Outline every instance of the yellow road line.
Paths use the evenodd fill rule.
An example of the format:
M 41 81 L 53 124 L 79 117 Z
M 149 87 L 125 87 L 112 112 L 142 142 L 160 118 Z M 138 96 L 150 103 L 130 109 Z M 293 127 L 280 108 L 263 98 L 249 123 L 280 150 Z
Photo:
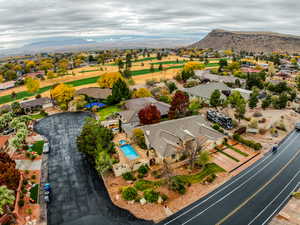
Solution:
M 218 222 L 217 221 L 216 225 L 219 225 L 223 223 L 230 217 L 234 214 L 245 205 L 252 199 L 260 192 L 269 184 L 282 173 L 283 170 L 286 169 L 289 164 L 291 164 L 300 153 L 300 151 L 298 151 L 288 162 L 288 163 L 283 166 L 270 180 L 258 189 L 255 193 L 245 200 L 245 201 L 232 211 L 226 216 Z

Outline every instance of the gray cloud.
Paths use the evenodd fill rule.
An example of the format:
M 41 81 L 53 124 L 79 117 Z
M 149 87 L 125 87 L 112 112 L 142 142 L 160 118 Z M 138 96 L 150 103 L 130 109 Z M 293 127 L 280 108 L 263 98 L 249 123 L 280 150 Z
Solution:
M 192 36 L 196 39 L 214 28 L 249 31 L 272 31 L 300 35 L 299 17 L 300 5 L 299 0 L 254 0 L 250 1 L 236 0 L 227 1 L 221 0 L 155 0 L 151 1 L 131 0 L 111 0 L 107 2 L 95 0 L 11 0 L 0 0 L 0 48 L 10 48 L 27 44 L 37 39 L 44 39 L 63 36 L 78 37 L 88 37 L 110 35 L 154 35 L 163 37 L 167 35 L 180 36 Z

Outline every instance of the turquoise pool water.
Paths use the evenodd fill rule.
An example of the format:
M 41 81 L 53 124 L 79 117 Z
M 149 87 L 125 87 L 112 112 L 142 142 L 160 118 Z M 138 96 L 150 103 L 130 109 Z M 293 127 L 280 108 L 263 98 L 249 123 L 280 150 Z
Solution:
M 133 160 L 139 158 L 139 156 L 135 150 L 130 144 L 125 144 L 127 143 L 126 141 L 122 140 L 121 139 L 120 143 L 121 145 L 120 147 L 122 151 L 128 159 Z M 124 142 L 121 143 L 121 140 L 122 141 L 124 141 Z
M 119 143 L 121 145 L 123 145 L 127 143 L 126 140 L 120 140 Z

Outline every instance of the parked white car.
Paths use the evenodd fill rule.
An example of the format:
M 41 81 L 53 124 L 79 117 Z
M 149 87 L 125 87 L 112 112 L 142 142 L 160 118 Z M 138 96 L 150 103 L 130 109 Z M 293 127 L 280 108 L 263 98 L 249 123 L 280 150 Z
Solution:
M 43 153 L 47 154 L 48 152 L 49 154 L 49 143 L 44 143 L 43 149 Z

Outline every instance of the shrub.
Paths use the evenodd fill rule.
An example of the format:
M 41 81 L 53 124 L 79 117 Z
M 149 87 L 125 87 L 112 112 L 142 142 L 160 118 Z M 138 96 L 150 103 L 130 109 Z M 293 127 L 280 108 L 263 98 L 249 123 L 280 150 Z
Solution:
M 151 189 L 149 189 L 144 192 L 144 197 L 147 202 L 153 203 L 158 201 L 159 196 L 159 192 L 157 192 Z
M 158 170 L 156 170 L 152 172 L 151 175 L 155 178 L 161 178 L 162 176 L 162 171 Z
M 163 201 L 167 201 L 168 200 L 168 196 L 165 194 L 161 194 L 161 199 L 162 197 Z
M 255 112 L 254 114 L 253 112 L 253 117 L 259 117 L 263 116 L 261 112 Z
M 259 133 L 262 135 L 266 134 L 268 130 L 264 128 L 260 128 L 262 129 L 259 129 Z
M 161 185 L 161 181 L 156 181 L 158 182 L 152 181 L 142 179 L 138 181 L 134 185 L 136 189 L 140 191 L 143 191 L 147 189 L 151 189 L 159 187 Z
M 35 180 L 36 179 L 36 175 L 32 175 L 31 178 L 33 180 Z
M 281 121 L 276 122 L 275 127 L 280 130 L 285 131 L 286 131 L 286 127 L 283 121 L 284 120 L 279 120 Z
M 217 176 L 214 174 L 212 174 L 206 178 L 206 181 L 210 183 L 211 183 L 215 180 Z
M 260 150 L 262 147 L 263 146 L 259 143 L 255 142 L 251 140 L 248 140 L 243 138 L 239 135 L 238 134 L 234 134 L 233 137 L 235 140 L 241 143 L 246 145 L 247 146 L 256 150 Z
M 176 191 L 181 194 L 185 194 L 186 190 L 185 186 L 185 182 L 184 182 L 180 179 L 179 179 L 176 177 L 172 177 L 171 180 L 169 188 L 174 191 Z
M 132 173 L 130 172 L 125 172 L 127 173 L 123 173 L 122 176 L 124 180 L 131 181 L 129 180 L 133 181 L 136 180 L 136 179 Z
M 19 207 L 23 207 L 25 205 L 25 201 L 22 199 L 21 198 L 18 202 Z
M 122 197 L 124 200 L 128 200 L 129 201 L 134 200 L 136 199 L 138 195 L 137 190 L 133 187 L 124 187 L 122 191 Z
M 248 125 L 249 128 L 257 129 L 258 127 L 258 121 L 256 119 L 252 119 L 250 123 Z
M 223 128 L 222 129 L 220 125 L 215 123 L 215 124 L 212 125 L 212 128 L 222 133 L 224 133 L 224 129 Z
M 141 165 L 138 170 L 138 173 L 144 175 L 148 173 L 149 169 L 147 165 Z

